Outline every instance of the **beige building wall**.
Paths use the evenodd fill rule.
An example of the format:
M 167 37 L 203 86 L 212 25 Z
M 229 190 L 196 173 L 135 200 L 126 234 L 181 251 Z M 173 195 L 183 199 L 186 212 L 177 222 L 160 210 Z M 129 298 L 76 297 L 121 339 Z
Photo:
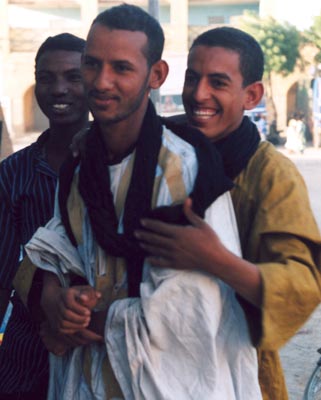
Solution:
M 166 51 L 178 54 L 185 54 L 188 50 L 188 44 L 187 40 L 188 36 L 188 0 L 177 0 L 171 2 L 170 9 L 170 25 L 166 31 L 171 33 L 167 35 L 165 45 Z
M 97 13 L 98 5 L 97 0 L 81 0 L 80 9 L 81 21 L 52 16 L 45 8 L 42 12 L 37 9 L 30 9 L 11 4 L 9 0 L 0 0 L 0 20 L 7 23 L 0 23 L 0 99 L 10 138 L 15 140 L 35 132 L 40 132 L 48 127 L 48 123 L 38 106 L 34 94 L 34 60 L 36 52 L 39 46 L 48 36 L 63 32 L 69 32 L 85 38 L 90 22 Z M 19 14 L 18 18 L 23 18 L 19 13 L 27 13 L 21 27 L 9 25 L 11 15 L 11 22 L 13 10 Z
M 98 0 L 65 0 L 64 7 L 68 7 L 68 4 L 74 4 L 79 10 L 80 19 L 78 21 L 69 19 L 58 18 L 46 21 L 44 17 L 39 19 L 43 22 L 41 28 L 36 26 L 32 29 L 21 30 L 17 29 L 9 29 L 8 19 L 9 9 L 12 5 L 10 0 L 0 0 L 0 21 L 5 22 L 0 24 L 0 99 L 4 116 L 6 120 L 9 136 L 14 140 L 26 135 L 30 135 L 36 131 L 41 131 L 47 127 L 47 120 L 42 114 L 35 100 L 33 91 L 34 85 L 34 58 L 37 47 L 48 35 L 68 31 L 85 38 L 91 23 L 94 18 L 101 9 L 120 3 L 116 1 Z M 192 0 L 160 0 L 160 3 L 170 4 L 170 23 L 163 25 L 166 39 L 164 58 L 170 60 L 172 64 L 171 69 L 172 73 L 168 79 L 166 90 L 170 92 L 173 85 L 182 85 L 184 72 L 183 64 L 187 54 L 189 36 L 192 31 L 196 34 L 188 25 L 188 7 Z M 296 85 L 307 79 L 307 71 L 302 72 L 298 70 L 286 78 L 277 75 L 274 80 L 274 87 L 275 99 L 278 111 L 278 129 L 284 129 L 290 112 L 295 103 L 293 97 Z M 280 8 L 280 0 L 260 0 L 260 15 L 278 15 Z M 21 52 L 10 50 L 10 42 L 17 47 L 20 39 L 34 34 L 34 48 Z M 137 4 L 146 8 L 148 1 L 139 0 Z M 54 4 L 54 0 L 47 1 L 41 4 Z M 204 30 L 212 26 L 203 26 Z M 226 0 L 227 4 L 231 0 Z

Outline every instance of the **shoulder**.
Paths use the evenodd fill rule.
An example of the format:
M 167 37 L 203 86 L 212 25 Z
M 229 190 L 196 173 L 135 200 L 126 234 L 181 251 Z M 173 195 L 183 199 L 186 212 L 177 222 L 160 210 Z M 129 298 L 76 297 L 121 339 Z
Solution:
M 195 150 L 194 146 L 182 137 L 173 132 L 174 131 L 170 129 L 163 125 L 162 145 L 170 151 L 174 153 L 183 157 L 195 157 Z
M 188 125 L 186 121 L 184 124 L 183 120 L 179 120 L 168 118 L 161 117 L 161 119 L 163 126 L 163 143 L 171 143 L 178 148 L 191 153 L 199 152 L 203 153 L 205 152 L 209 152 L 209 148 L 211 148 L 210 152 L 216 152 L 210 142 L 199 130 Z
M 0 164 L 0 170 L 2 175 L 3 171 L 13 170 L 15 171 L 19 170 L 21 166 L 21 168 L 25 168 L 26 164 L 32 160 L 34 158 L 36 150 L 35 149 L 35 144 L 33 144 L 16 152 L 12 154 L 3 160 Z
M 48 137 L 49 129 L 40 134 L 40 135 L 36 141 L 29 145 L 15 152 L 3 160 L 0 164 L 1 170 L 4 168 L 7 169 L 13 167 L 18 170 L 19 168 L 24 169 L 27 165 L 32 163 L 36 158 L 38 156 L 41 149 Z
M 269 143 L 262 143 L 250 161 L 248 165 L 235 180 L 235 186 L 232 190 L 232 196 L 243 244 L 248 243 L 248 248 L 264 233 L 285 233 L 315 240 L 319 240 L 319 235 L 309 198 L 307 188 L 303 178 L 292 161 L 283 155 Z
M 198 169 L 198 161 L 195 149 L 192 145 L 177 135 L 171 130 L 165 127 L 163 127 L 162 143 L 158 158 L 158 167 L 159 165 L 158 173 L 162 173 L 169 180 L 173 182 L 177 179 L 178 183 L 182 178 L 188 187 L 195 179 Z
M 25 187 L 30 180 L 33 179 L 36 160 L 38 152 L 36 143 L 34 143 L 12 154 L 3 160 L 0 164 L 0 185 L 2 193 L 16 193 L 21 191 L 23 187 Z
M 302 177 L 293 162 L 276 149 L 270 142 L 261 142 L 257 150 L 252 157 L 247 166 L 242 172 L 245 177 L 252 178 L 257 178 L 263 186 L 268 181 L 272 179 L 276 179 L 280 180 L 284 178 L 296 180 L 297 179 L 301 181 Z
M 275 207 L 281 207 L 282 204 L 293 207 L 295 203 L 308 204 L 308 198 L 307 189 L 303 178 L 292 161 L 286 157 L 271 144 L 267 142 L 262 142 L 246 167 L 235 180 L 235 187 L 232 192 L 233 200 L 234 205 L 238 204 L 241 208 L 244 206 L 249 207 L 260 208 L 262 212 L 270 210 Z

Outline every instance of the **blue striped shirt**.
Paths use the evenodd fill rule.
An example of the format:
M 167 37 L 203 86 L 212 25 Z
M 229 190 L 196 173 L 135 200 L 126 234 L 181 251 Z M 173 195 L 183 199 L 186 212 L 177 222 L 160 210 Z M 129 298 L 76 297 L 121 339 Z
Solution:
M 48 136 L 47 130 L 38 139 L 35 143 L 15 153 L 0 163 L 0 169 L 0 270 L 0 288 L 10 289 L 19 263 L 20 255 L 24 245 L 28 242 L 38 227 L 44 225 L 51 217 L 53 213 L 57 175 L 49 166 L 42 156 L 42 148 Z M 13 298 L 13 309 L 0 350 L 0 393 L 26 392 L 30 390 L 44 374 L 48 373 L 48 354 L 40 339 L 37 326 L 31 320 L 30 315 L 18 298 Z

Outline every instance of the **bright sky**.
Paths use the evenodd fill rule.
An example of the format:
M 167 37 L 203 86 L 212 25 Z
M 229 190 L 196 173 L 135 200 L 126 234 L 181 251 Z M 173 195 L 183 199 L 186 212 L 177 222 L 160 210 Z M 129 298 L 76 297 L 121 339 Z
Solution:
M 305 0 L 301 1 L 285 0 L 280 1 L 276 1 L 275 8 L 276 6 L 276 18 L 282 20 L 286 20 L 301 30 L 309 28 L 311 25 L 313 16 L 321 15 L 321 3 L 317 0 Z

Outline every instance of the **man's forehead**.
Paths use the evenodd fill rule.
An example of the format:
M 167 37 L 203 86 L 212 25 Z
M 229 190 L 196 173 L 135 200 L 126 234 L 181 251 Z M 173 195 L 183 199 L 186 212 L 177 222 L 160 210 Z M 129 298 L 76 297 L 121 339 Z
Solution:
M 210 71 L 211 67 L 221 69 L 223 73 L 225 69 L 237 70 L 238 72 L 240 69 L 240 58 L 239 54 L 236 50 L 228 48 L 222 46 L 218 46 L 196 45 L 190 49 L 188 56 L 187 64 L 188 68 L 199 67 L 205 68 Z
M 81 53 L 76 51 L 60 51 L 53 50 L 55 51 L 49 51 L 42 54 L 38 61 L 36 68 L 36 72 L 47 71 L 63 71 L 80 70 L 81 64 Z
M 133 37 L 137 39 L 141 42 L 147 42 L 148 38 L 145 32 L 137 30 L 133 31 L 129 30 L 116 28 L 112 28 L 106 25 L 102 24 L 98 22 L 93 24 L 90 29 L 88 33 L 86 44 L 85 48 L 89 46 L 93 42 L 97 42 L 97 40 L 103 41 L 104 40 L 108 40 L 110 36 L 114 39 L 116 38 L 120 38 L 125 41 L 131 42 L 133 39 Z
M 96 23 L 90 30 L 88 35 L 84 53 L 85 57 L 91 57 L 100 60 L 107 59 L 112 62 L 119 61 L 126 61 L 134 63 L 143 58 L 146 62 L 146 52 L 148 45 L 148 39 L 145 33 L 140 31 L 133 31 L 118 29 L 110 29 L 109 27 Z

